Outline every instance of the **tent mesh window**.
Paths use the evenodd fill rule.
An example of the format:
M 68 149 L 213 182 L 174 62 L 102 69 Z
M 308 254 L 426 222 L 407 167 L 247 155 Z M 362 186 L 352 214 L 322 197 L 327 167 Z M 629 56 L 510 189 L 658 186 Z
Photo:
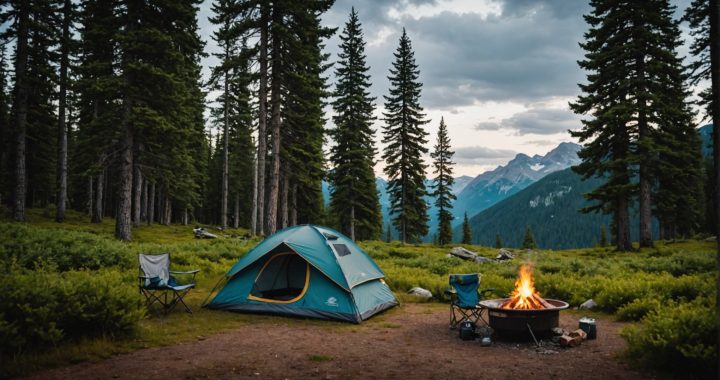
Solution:
M 286 301 L 297 298 L 302 295 L 307 282 L 307 277 L 309 274 L 309 264 L 303 258 L 296 254 L 292 253 L 282 253 L 271 257 L 264 267 L 254 283 L 251 295 L 255 297 L 269 300 Z
M 342 244 L 333 244 L 333 246 L 335 250 L 340 257 L 345 256 L 351 254 L 351 252 L 347 246 L 348 245 Z

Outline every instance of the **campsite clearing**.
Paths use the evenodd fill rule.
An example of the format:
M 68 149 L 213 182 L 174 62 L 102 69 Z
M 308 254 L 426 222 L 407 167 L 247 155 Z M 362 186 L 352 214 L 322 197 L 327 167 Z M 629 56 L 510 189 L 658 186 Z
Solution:
M 318 378 L 327 379 L 394 378 L 521 378 L 525 377 L 638 379 L 656 377 L 655 373 L 633 369 L 615 357 L 625 348 L 625 341 L 617 334 L 623 324 L 612 320 L 610 316 L 598 317 L 598 338 L 573 349 L 561 349 L 554 347 L 538 352 L 532 344 L 495 342 L 492 347 L 482 347 L 478 341 L 461 341 L 455 331 L 447 329 L 447 305 L 432 303 L 405 303 L 359 325 L 331 322 L 320 323 L 291 318 L 252 316 L 252 322 L 226 332 L 166 347 L 155 347 L 115 356 L 106 360 L 78 364 L 33 374 L 32 379 L 99 378 L 136 378 L 140 373 L 145 377 L 180 378 L 233 378 L 286 379 Z M 564 311 L 561 315 L 561 327 L 576 327 L 582 314 Z

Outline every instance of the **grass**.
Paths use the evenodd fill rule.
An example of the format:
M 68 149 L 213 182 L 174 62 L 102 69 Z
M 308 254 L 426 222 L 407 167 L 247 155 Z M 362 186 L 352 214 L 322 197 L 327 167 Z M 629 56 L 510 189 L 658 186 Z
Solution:
M 2 357 L 0 376 L 19 375 L 76 362 L 101 360 L 117 354 L 149 347 L 165 346 L 198 339 L 249 324 L 262 323 L 281 323 L 301 326 L 316 325 L 342 333 L 361 333 L 367 328 L 391 329 L 399 327 L 387 319 L 395 314 L 404 312 L 402 307 L 392 309 L 359 326 L 333 322 L 250 315 L 207 310 L 200 307 L 213 289 L 224 277 L 224 273 L 243 255 L 259 242 L 258 238 L 242 239 L 247 231 L 242 229 L 222 231 L 220 240 L 194 240 L 191 225 L 152 225 L 133 228 L 133 242 L 125 243 L 113 240 L 114 221 L 108 218 L 99 224 L 88 223 L 88 216 L 70 211 L 64 223 L 53 222 L 53 210 L 28 209 L 28 222 L 21 224 L 0 218 L 0 261 L 5 260 L 8 267 L 23 265 L 29 270 L 35 270 L 36 262 L 23 263 L 23 258 L 32 257 L 43 261 L 44 270 L 56 270 L 63 265 L 80 270 L 87 259 L 78 260 L 74 255 L 91 253 L 91 259 L 113 251 L 115 256 L 105 257 L 98 263 L 111 266 L 130 279 L 137 275 L 137 253 L 171 252 L 174 270 L 201 269 L 197 277 L 197 288 L 185 298 L 195 314 L 176 312 L 161 317 L 150 315 L 139 322 L 133 334 L 128 337 L 104 336 L 63 341 L 58 347 L 39 351 L 26 350 L 21 353 Z M 538 288 L 544 297 L 562 299 L 575 306 L 589 298 L 594 298 L 605 313 L 617 313 L 620 318 L 636 321 L 641 328 L 647 315 L 652 316 L 648 333 L 658 334 L 650 327 L 663 325 L 668 317 L 658 314 L 656 305 L 671 303 L 679 308 L 704 307 L 704 300 L 715 297 L 715 245 L 711 242 L 688 240 L 670 243 L 658 242 L 655 248 L 627 253 L 618 253 L 609 248 L 580 249 L 559 251 L 545 250 L 526 251 L 512 250 L 517 257 L 511 262 L 474 263 L 447 256 L 451 246 L 442 247 L 371 241 L 359 243 L 386 273 L 386 280 L 401 302 L 427 302 L 406 294 L 410 288 L 419 286 L 431 291 L 435 298 L 423 306 L 423 312 L 429 313 L 448 306 L 436 301 L 444 301 L 448 273 L 482 273 L 482 288 L 495 288 L 490 297 L 504 297 L 513 289 L 519 263 L 533 262 Z M 635 354 L 652 350 L 641 329 L 626 334 L 635 345 Z M 494 258 L 498 249 L 476 246 L 464 246 L 486 257 Z M 695 347 L 693 342 L 682 341 L 684 351 L 694 353 L 707 352 L 708 346 Z M 329 361 L 332 356 L 308 355 L 310 361 Z M 661 349 L 672 351 L 673 340 L 668 338 Z M 658 345 L 658 339 L 652 339 L 652 344 Z M 681 323 L 675 318 L 671 323 Z

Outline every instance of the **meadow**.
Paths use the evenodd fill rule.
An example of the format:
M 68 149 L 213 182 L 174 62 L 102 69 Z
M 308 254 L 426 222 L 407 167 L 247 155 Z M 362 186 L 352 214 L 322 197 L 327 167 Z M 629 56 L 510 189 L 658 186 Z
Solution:
M 30 210 L 27 224 L 0 220 L 0 259 L 5 270 L 0 279 L 0 377 L 25 374 L 39 369 L 98 359 L 147 347 L 167 345 L 220 332 L 253 322 L 253 316 L 207 310 L 200 307 L 232 264 L 259 242 L 258 238 L 244 239 L 244 229 L 220 231 L 221 239 L 194 240 L 191 226 L 143 226 L 135 229 L 132 244 L 112 239 L 113 221 L 107 218 L 102 224 L 90 224 L 84 215 L 72 213 L 64 224 L 53 223 L 51 210 Z M 371 241 L 359 243 L 376 261 L 386 274 L 388 283 L 402 302 L 420 302 L 405 293 L 418 285 L 435 294 L 434 302 L 447 302 L 443 295 L 449 273 L 482 273 L 482 288 L 493 288 L 492 297 L 505 297 L 513 288 L 519 264 L 529 262 L 535 266 L 536 287 L 543 297 L 561 299 L 575 306 L 591 298 L 597 302 L 601 313 L 630 323 L 621 333 L 629 345 L 624 357 L 636 364 L 661 369 L 692 369 L 701 377 L 712 373 L 715 367 L 717 327 L 715 323 L 716 273 L 714 243 L 695 240 L 657 243 L 655 248 L 629 253 L 617 253 L 609 247 L 558 251 L 539 250 L 533 251 L 513 250 L 516 258 L 508 262 L 474 263 L 447 256 L 451 246 L 443 247 Z M 161 317 L 142 308 L 137 287 L 137 254 L 171 252 L 174 270 L 202 269 L 197 278 L 197 288 L 187 298 L 195 314 L 177 312 Z M 464 246 L 489 258 L 495 258 L 498 249 L 476 246 Z M 292 320 L 296 324 L 325 323 L 320 321 Z

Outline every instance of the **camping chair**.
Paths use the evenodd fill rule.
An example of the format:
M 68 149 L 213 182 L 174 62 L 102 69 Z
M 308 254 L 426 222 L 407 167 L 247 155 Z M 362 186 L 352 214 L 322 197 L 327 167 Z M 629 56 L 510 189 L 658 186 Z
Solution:
M 195 285 L 195 275 L 201 270 L 195 270 L 183 272 L 174 271 L 170 271 L 170 255 L 167 253 L 158 255 L 151 255 L 139 254 L 139 261 L 140 265 L 139 286 L 140 293 L 145 297 L 146 305 L 149 309 L 156 302 L 162 305 L 164 311 L 169 312 L 173 310 L 178 303 L 182 304 L 188 313 L 193 313 L 183 299 Z M 182 284 L 177 281 L 174 275 L 193 276 L 190 281 Z
M 451 317 L 449 325 L 450 329 L 455 329 L 460 321 L 467 319 L 476 324 L 482 319 L 485 324 L 488 324 L 482 317 L 483 308 L 479 304 L 482 294 L 492 291 L 494 289 L 479 290 L 480 278 L 479 274 L 476 273 L 472 274 L 451 274 L 449 277 L 449 283 L 450 287 L 444 292 L 452 297 L 450 306 L 451 312 Z

